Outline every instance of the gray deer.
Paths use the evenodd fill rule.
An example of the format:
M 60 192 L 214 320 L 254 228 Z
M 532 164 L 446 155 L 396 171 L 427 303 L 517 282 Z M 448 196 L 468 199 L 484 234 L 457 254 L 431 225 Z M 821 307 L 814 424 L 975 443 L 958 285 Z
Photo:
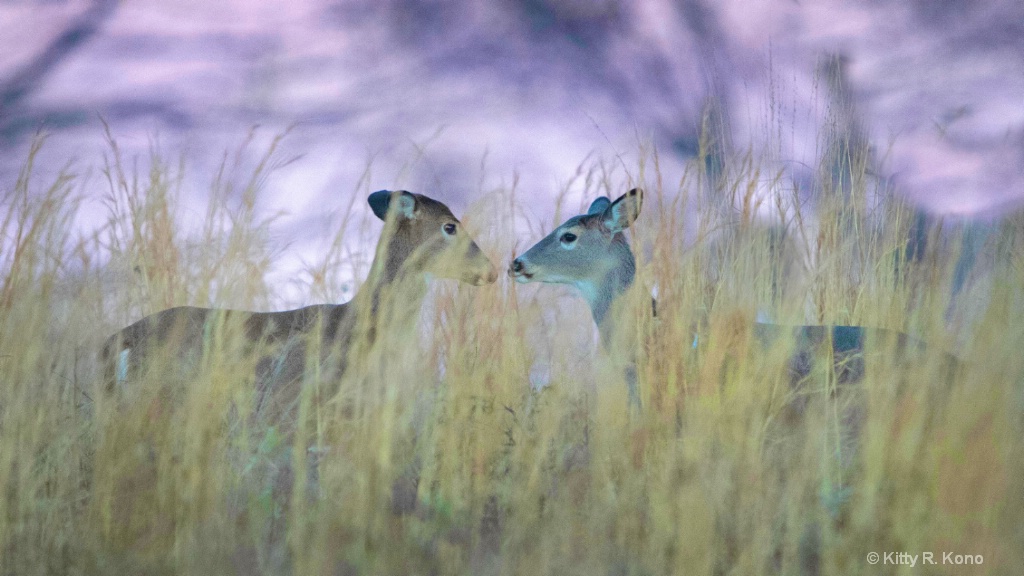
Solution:
M 519 283 L 538 282 L 572 285 L 586 300 L 599 330 L 602 344 L 608 352 L 620 352 L 619 346 L 634 346 L 635 335 L 622 336 L 635 323 L 625 322 L 617 309 L 625 304 L 625 295 L 633 288 L 636 266 L 632 250 L 623 232 L 636 221 L 642 208 L 643 191 L 636 187 L 612 202 L 607 196 L 596 199 L 586 213 L 570 218 L 512 262 L 507 273 Z M 793 353 L 789 365 L 793 381 L 797 382 L 809 374 L 816 354 L 825 346 L 831 347 L 839 382 L 855 381 L 863 376 L 862 355 L 866 340 L 893 342 L 899 351 L 922 343 L 897 331 L 857 326 L 823 326 L 819 325 L 787 326 L 758 322 L 753 324 L 753 335 L 761 345 L 768 347 L 786 337 L 793 341 Z M 627 358 L 625 367 L 630 399 L 635 406 L 639 403 L 632 358 Z M 630 357 L 635 353 L 626 349 L 625 354 Z
M 636 321 L 622 311 L 628 306 L 640 306 L 656 314 L 653 302 L 644 291 L 633 289 L 636 266 L 633 254 L 623 232 L 636 221 L 641 211 L 643 196 L 641 189 L 633 189 L 614 201 L 604 197 L 594 200 L 587 213 L 570 218 L 512 262 L 507 273 L 519 283 L 541 282 L 573 285 L 588 303 L 606 353 L 620 356 L 612 368 L 623 369 L 628 388 L 630 410 L 640 410 L 640 400 L 636 385 L 636 360 L 639 343 Z M 831 360 L 837 386 L 831 391 L 844 396 L 840 413 L 839 439 L 834 456 L 843 470 L 850 471 L 855 464 L 866 407 L 853 383 L 862 379 L 865 370 L 864 351 L 868 342 L 892 346 L 896 358 L 903 358 L 905 353 L 924 350 L 924 343 L 897 331 L 857 326 L 788 326 L 756 322 L 750 329 L 751 342 L 766 350 L 780 343 L 790 354 L 787 367 L 790 383 L 795 390 L 813 379 L 812 369 L 817 359 Z M 819 493 L 823 508 L 834 518 L 840 517 L 851 494 L 850 486 L 842 483 L 832 484 L 824 478 Z M 800 553 L 815 574 L 819 555 L 817 525 L 811 521 L 805 528 Z M 785 435 L 786 422 L 799 423 L 811 395 L 794 393 L 784 409 L 781 430 Z M 942 352 L 942 371 L 951 375 L 962 366 L 957 358 Z M 938 391 L 949 389 L 939 383 Z M 700 345 L 695 336 L 693 346 Z

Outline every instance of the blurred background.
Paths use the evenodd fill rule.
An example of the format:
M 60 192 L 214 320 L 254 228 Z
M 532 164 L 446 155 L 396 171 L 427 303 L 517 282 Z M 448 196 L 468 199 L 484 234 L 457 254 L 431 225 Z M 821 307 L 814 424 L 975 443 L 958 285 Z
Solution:
M 84 192 L 99 191 L 80 213 L 78 225 L 87 228 L 104 217 L 102 159 L 109 151 L 103 121 L 127 159 L 158 153 L 172 164 L 183 161 L 182 194 L 202 198 L 226 153 L 239 163 L 255 163 L 272 138 L 287 130 L 275 176 L 268 178 L 265 211 L 284 214 L 275 227 L 297 254 L 314 249 L 312 239 L 329 233 L 325 212 L 343 208 L 353 193 L 400 186 L 441 198 L 459 214 L 482 192 L 514 186 L 519 198 L 529 198 L 527 218 L 550 222 L 556 194 L 582 185 L 574 177 L 583 165 L 602 163 L 624 183 L 644 150 L 657 149 L 665 190 L 674 191 L 685 166 L 703 148 L 710 166 L 748 153 L 809 196 L 825 153 L 833 146 L 867 147 L 872 177 L 929 213 L 990 219 L 1017 207 L 1024 198 L 1024 4 L 1018 0 L 866 0 L 859 2 L 783 0 L 423 0 L 165 1 L 161 0 L 5 0 L 0 3 L 0 185 L 11 188 L 39 130 L 51 134 L 35 168 L 44 177 L 68 167 L 82 178 Z M 253 145 L 235 154 L 255 126 Z

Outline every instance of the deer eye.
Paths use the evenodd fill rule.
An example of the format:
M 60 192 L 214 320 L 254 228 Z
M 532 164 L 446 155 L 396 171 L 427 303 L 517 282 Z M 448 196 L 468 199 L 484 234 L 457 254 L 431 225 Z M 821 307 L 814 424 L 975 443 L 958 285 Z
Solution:
M 447 223 L 442 226 L 443 233 L 449 236 L 454 236 L 457 231 L 457 226 L 453 223 Z
M 560 237 L 560 241 L 564 244 L 570 244 L 574 243 L 577 239 L 577 235 L 571 232 L 566 232 Z

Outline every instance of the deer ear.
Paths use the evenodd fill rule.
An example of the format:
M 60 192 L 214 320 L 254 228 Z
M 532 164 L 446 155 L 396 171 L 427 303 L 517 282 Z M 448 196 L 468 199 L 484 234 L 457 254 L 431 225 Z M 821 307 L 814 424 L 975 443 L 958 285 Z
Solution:
M 634 188 L 609 205 L 604 211 L 602 219 L 605 227 L 612 233 L 617 233 L 631 226 L 639 216 L 641 210 L 643 197 L 643 191 L 638 188 Z
M 606 197 L 599 197 L 593 201 L 588 210 L 586 215 L 591 215 L 602 214 L 607 208 L 611 203 L 610 199 Z
M 417 201 L 415 195 L 407 191 L 402 190 L 396 191 L 381 190 L 373 193 L 368 197 L 368 203 L 376 216 L 382 220 L 385 220 L 393 198 L 397 199 L 396 203 L 399 214 L 408 219 L 414 218 L 417 207 Z

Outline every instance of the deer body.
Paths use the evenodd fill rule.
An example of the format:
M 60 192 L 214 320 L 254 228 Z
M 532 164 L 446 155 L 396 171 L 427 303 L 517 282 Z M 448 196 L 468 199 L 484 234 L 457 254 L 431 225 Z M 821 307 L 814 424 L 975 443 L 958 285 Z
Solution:
M 256 380 L 263 389 L 261 402 L 268 405 L 271 413 L 280 414 L 296 401 L 311 355 L 316 361 L 323 377 L 336 379 L 345 371 L 348 352 L 357 339 L 372 346 L 381 331 L 401 331 L 414 329 L 429 275 L 482 285 L 496 280 L 496 268 L 464 230 L 446 205 L 425 196 L 404 191 L 381 191 L 369 195 L 370 208 L 385 224 L 366 283 L 352 301 L 342 304 L 321 304 L 281 312 L 256 312 L 184 306 L 168 309 L 142 319 L 111 336 L 104 347 L 108 387 L 123 383 L 144 370 L 160 349 L 170 365 L 159 368 L 185 372 L 216 350 L 217 345 L 225 341 L 242 342 L 242 350 L 224 351 L 252 355 L 256 360 Z

